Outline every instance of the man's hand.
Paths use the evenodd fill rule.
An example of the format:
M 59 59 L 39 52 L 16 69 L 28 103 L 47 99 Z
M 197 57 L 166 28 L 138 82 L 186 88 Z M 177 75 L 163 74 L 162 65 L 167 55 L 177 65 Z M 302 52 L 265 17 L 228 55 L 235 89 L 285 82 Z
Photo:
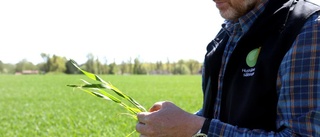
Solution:
M 189 113 L 183 110 L 172 103 L 170 102 L 156 102 L 150 110 L 150 112 L 144 112 L 140 113 L 137 115 L 139 123 L 136 126 L 136 130 L 141 134 L 140 137 L 190 137 L 196 133 L 200 130 L 205 120 L 205 118 L 192 114 Z

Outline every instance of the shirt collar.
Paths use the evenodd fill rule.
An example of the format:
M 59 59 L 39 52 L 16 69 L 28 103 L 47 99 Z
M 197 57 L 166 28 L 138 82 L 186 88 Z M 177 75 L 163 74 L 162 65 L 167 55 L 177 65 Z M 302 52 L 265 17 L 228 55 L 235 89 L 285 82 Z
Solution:
M 264 10 L 269 0 L 262 0 L 262 3 L 256 8 L 252 10 L 243 16 L 238 19 L 237 21 L 225 20 L 223 24 L 222 23 L 222 27 L 226 30 L 229 35 L 233 33 L 233 31 L 235 28 L 235 26 L 240 25 L 240 28 L 243 33 L 242 34 L 246 33 L 257 18 Z

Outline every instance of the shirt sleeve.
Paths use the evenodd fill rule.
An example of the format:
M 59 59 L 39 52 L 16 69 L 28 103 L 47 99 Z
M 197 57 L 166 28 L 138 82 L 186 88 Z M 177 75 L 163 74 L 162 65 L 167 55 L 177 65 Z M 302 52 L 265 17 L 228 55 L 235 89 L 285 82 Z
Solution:
M 279 73 L 277 83 L 277 92 L 279 96 L 277 111 L 277 126 L 279 131 L 273 132 L 269 132 L 259 129 L 255 129 L 251 130 L 246 128 L 242 128 L 222 122 L 216 119 L 211 120 L 208 136 L 257 136 L 262 137 L 266 136 L 270 137 L 285 136 L 320 136 L 320 18 L 319 13 L 316 13 L 307 20 L 303 27 L 301 32 L 297 37 L 294 43 L 282 60 L 279 70 Z

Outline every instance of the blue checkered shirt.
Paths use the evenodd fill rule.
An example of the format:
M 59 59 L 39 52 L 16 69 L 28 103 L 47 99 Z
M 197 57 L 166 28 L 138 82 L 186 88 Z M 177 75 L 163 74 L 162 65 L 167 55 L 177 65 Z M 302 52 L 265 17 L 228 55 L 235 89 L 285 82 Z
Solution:
M 237 22 L 227 21 L 222 25 L 223 29 L 227 32 L 230 37 L 222 58 L 222 64 L 219 79 L 218 93 L 214 108 L 214 118 L 210 124 L 208 136 L 230 136 L 234 137 L 243 136 L 259 136 L 263 137 L 268 136 L 293 136 L 297 135 L 308 136 L 320 136 L 320 14 L 316 13 L 307 20 L 292 46 L 283 58 L 278 72 L 277 87 L 277 92 L 279 96 L 277 107 L 277 128 L 286 127 L 278 132 L 269 132 L 259 129 L 250 130 L 246 128 L 242 128 L 219 121 L 220 107 L 221 98 L 224 72 L 229 58 L 234 49 L 241 37 L 245 34 L 256 19 L 263 11 L 267 2 L 264 2 L 254 10 L 239 19 Z M 201 109 L 197 115 L 201 115 L 202 111 Z

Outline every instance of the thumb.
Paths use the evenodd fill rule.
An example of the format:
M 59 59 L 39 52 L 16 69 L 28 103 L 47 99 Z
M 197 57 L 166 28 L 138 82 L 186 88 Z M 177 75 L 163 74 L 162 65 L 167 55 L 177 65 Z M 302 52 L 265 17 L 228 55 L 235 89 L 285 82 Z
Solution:
M 154 104 L 149 110 L 149 112 L 152 112 L 160 110 L 162 107 L 164 102 L 158 102 Z

